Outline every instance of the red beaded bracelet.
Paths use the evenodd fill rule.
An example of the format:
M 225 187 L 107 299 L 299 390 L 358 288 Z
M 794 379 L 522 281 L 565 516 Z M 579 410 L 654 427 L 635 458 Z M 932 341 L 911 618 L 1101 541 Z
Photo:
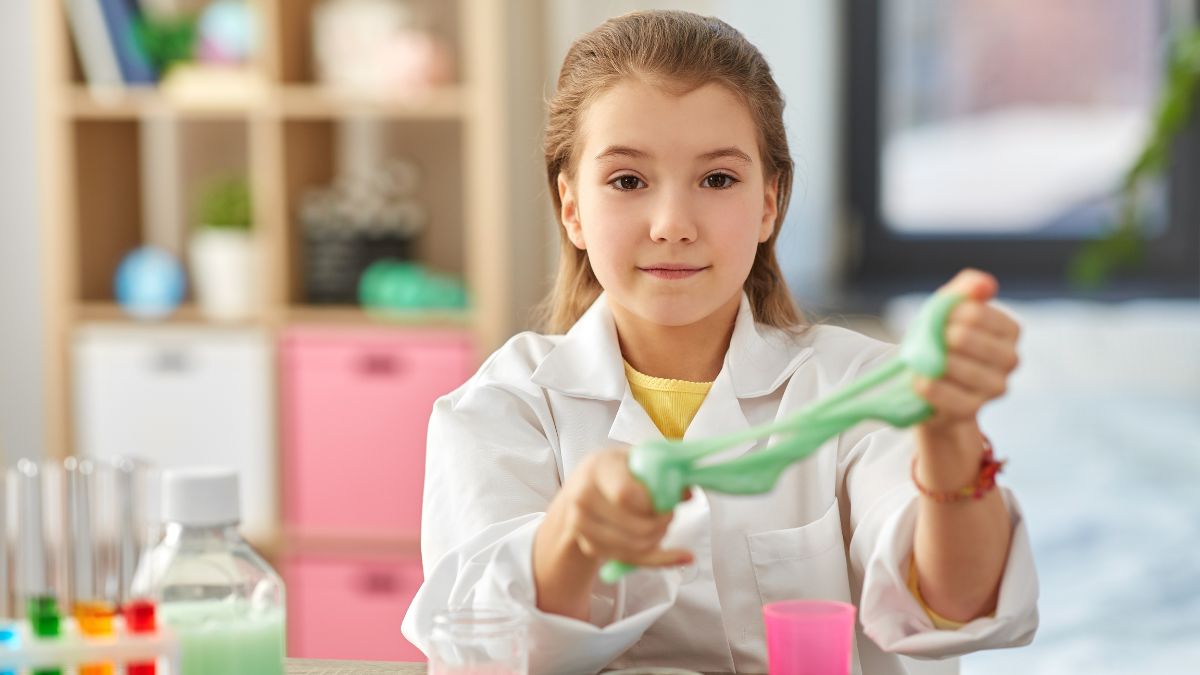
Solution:
M 911 466 L 911 476 L 914 483 L 920 493 L 938 503 L 948 503 L 961 501 L 969 499 L 976 500 L 981 499 L 996 486 L 996 475 L 1001 471 L 1006 460 L 996 461 L 990 441 L 983 436 L 984 450 L 981 460 L 979 472 L 973 484 L 954 490 L 940 492 L 931 490 L 921 484 L 917 478 L 917 459 L 914 454 Z

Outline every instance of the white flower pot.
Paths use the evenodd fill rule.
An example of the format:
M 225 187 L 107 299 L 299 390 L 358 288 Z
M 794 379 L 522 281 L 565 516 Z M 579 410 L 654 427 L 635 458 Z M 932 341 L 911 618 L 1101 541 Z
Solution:
M 214 320 L 238 320 L 252 317 L 259 308 L 259 298 L 256 278 L 260 276 L 257 245 L 253 234 L 245 231 L 203 227 L 193 234 L 189 248 L 189 259 L 197 302 L 203 314 Z

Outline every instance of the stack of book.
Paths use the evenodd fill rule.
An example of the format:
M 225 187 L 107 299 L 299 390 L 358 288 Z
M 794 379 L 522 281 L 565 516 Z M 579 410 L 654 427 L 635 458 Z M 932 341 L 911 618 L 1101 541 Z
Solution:
M 105 88 L 156 84 L 159 75 L 138 38 L 138 25 L 142 15 L 138 0 L 63 0 L 66 4 L 68 16 L 82 68 L 89 86 Z

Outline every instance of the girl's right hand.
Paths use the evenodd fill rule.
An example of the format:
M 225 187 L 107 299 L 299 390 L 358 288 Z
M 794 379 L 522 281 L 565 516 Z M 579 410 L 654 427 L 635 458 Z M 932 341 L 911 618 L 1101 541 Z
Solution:
M 567 480 L 563 488 L 553 501 L 549 509 L 560 511 L 567 533 L 585 556 L 599 563 L 613 559 L 643 567 L 675 566 L 692 562 L 692 555 L 687 550 L 661 550 L 659 546 L 673 517 L 673 513 L 656 513 L 648 490 L 628 469 L 628 449 L 614 448 L 593 453 L 584 459 Z
M 661 550 L 659 546 L 673 517 L 672 513 L 655 513 L 648 490 L 629 472 L 627 449 L 610 449 L 596 452 L 586 457 L 567 479 L 563 487 L 552 500 L 535 536 L 532 562 L 539 610 L 589 621 L 591 591 L 600 567 L 609 558 L 645 567 L 657 567 L 690 564 L 693 560 L 691 553 L 683 550 Z

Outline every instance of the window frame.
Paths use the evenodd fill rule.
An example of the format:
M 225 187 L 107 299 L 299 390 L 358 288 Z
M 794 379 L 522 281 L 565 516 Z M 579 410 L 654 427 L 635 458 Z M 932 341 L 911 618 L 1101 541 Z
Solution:
M 1161 235 L 1146 242 L 1144 264 L 1135 270 L 1117 272 L 1105 288 L 1086 292 L 1071 287 L 1066 277 L 1067 264 L 1086 240 L 1041 238 L 1024 235 L 902 235 L 889 231 L 883 221 L 880 204 L 882 72 L 879 63 L 882 47 L 882 0 L 851 0 L 844 4 L 844 38 L 846 127 L 843 134 L 845 215 L 849 242 L 845 269 L 848 286 L 860 293 L 926 290 L 968 265 L 996 273 L 1007 290 L 1070 296 L 1127 297 L 1151 295 L 1165 297 L 1200 297 L 1200 100 L 1193 108 L 1191 118 L 1172 144 L 1170 164 L 1166 174 L 1167 224 Z M 1200 0 L 1191 0 L 1196 16 L 1200 16 Z

